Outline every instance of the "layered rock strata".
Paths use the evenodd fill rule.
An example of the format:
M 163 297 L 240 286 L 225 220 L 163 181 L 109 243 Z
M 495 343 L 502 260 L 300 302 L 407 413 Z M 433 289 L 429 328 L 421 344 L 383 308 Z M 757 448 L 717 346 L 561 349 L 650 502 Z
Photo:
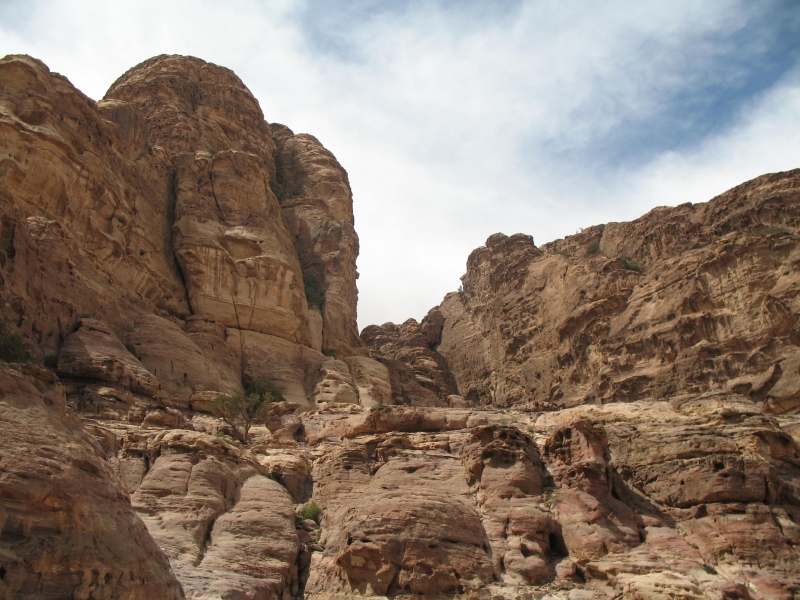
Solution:
M 238 393 L 250 379 L 274 376 L 303 407 L 314 404 L 323 350 L 340 358 L 365 354 L 355 325 L 358 240 L 353 227 L 352 196 L 344 169 L 316 139 L 275 125 L 275 134 L 249 91 L 231 71 L 194 58 L 160 55 L 133 68 L 114 83 L 104 100 L 97 104 L 30 57 L 7 57 L 0 64 L 3 85 L 0 201 L 2 215 L 4 315 L 30 340 L 35 358 L 55 362 L 63 344 L 83 319 L 93 318 L 105 324 L 118 341 L 133 347 L 137 358 L 159 380 L 160 390 L 152 400 L 187 409 L 193 394 L 206 391 Z M 304 271 L 318 275 L 324 296 L 310 307 L 305 296 Z M 276 160 L 298 168 L 276 170 Z M 282 194 L 278 176 L 290 193 Z M 62 371 L 63 376 L 87 377 Z
M 371 325 L 363 329 L 361 335 L 369 350 L 371 356 L 385 365 L 388 369 L 392 378 L 393 403 L 423 406 L 444 406 L 452 403 L 451 396 L 457 395 L 457 386 L 446 360 L 436 349 L 440 341 L 443 318 L 440 312 L 433 310 L 419 324 L 412 318 L 398 326 L 390 322 L 380 326 Z
M 635 222 L 587 229 L 578 235 L 537 248 L 529 236 L 495 234 L 469 256 L 462 293 L 449 294 L 437 309 L 445 318 L 437 350 L 446 359 L 463 397 L 486 404 L 560 408 L 582 404 L 668 398 L 687 393 L 728 390 L 746 395 L 771 414 L 793 413 L 800 406 L 798 311 L 796 304 L 798 241 L 797 230 L 800 171 L 763 176 L 703 204 L 656 209 Z
M 284 125 L 272 124 L 272 135 L 277 147 L 275 158 L 277 170 L 275 184 L 281 196 L 281 207 L 297 251 L 303 271 L 314 275 L 322 288 L 325 299 L 321 307 L 309 306 L 312 316 L 315 309 L 321 312 L 322 328 L 318 350 L 324 349 L 345 356 L 355 353 L 360 354 L 363 344 L 359 336 L 356 321 L 357 288 L 355 282 L 358 276 L 355 263 L 360 246 L 354 227 L 352 195 L 347 174 L 332 154 L 322 146 L 316 138 L 307 134 L 296 135 Z

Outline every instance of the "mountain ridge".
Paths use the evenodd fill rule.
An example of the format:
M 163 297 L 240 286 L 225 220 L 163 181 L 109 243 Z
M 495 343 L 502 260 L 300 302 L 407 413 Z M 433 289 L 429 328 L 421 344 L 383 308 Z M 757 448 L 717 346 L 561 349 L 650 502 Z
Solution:
M 462 291 L 450 293 L 421 320 L 356 329 L 358 239 L 347 172 L 316 138 L 267 121 L 257 101 L 232 71 L 192 57 L 160 55 L 129 69 L 96 103 L 34 58 L 13 55 L 0 60 L 0 294 L 5 335 L 27 341 L 30 363 L 0 363 L 0 592 L 5 598 L 355 598 L 588 599 L 595 598 L 794 598 L 800 589 L 800 279 L 800 169 L 761 176 L 702 204 L 655 209 L 634 222 L 599 225 L 537 248 L 528 234 L 494 234 L 468 256 Z M 222 394 L 237 395 L 263 377 L 277 383 L 285 398 L 243 444 L 210 408 Z M 312 500 L 324 512 L 307 519 Z

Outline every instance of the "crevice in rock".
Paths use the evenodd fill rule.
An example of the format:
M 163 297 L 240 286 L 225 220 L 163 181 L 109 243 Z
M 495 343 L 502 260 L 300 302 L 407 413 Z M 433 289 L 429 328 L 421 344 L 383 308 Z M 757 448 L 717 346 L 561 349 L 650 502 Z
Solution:
M 170 165 L 167 205 L 167 218 L 168 228 L 165 242 L 166 253 L 169 258 L 169 265 L 173 272 L 178 278 L 182 285 L 185 303 L 191 313 L 193 312 L 188 292 L 188 286 L 184 272 L 179 259 L 176 253 L 174 243 L 174 233 L 173 229 L 176 223 L 177 203 L 177 196 L 176 185 L 177 173 L 174 165 Z

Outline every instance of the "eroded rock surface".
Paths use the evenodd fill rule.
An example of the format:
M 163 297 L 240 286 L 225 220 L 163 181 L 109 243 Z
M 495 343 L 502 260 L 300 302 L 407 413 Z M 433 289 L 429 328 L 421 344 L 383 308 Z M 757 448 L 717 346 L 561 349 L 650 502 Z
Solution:
M 2 461 L 0 465 L 0 590 L 5 598 L 73 598 L 110 597 L 178 599 L 185 597 L 168 560 L 131 507 L 129 500 L 100 447 L 84 429 L 78 416 L 66 406 L 65 391 L 50 372 L 30 366 L 22 373 L 0 365 L 0 434 L 2 438 Z
M 277 172 L 274 186 L 281 195 L 281 207 L 298 254 L 303 271 L 314 275 L 324 293 L 324 301 L 320 309 L 322 321 L 322 349 L 336 351 L 340 357 L 363 353 L 356 322 L 357 280 L 356 261 L 359 248 L 358 237 L 354 228 L 352 195 L 347 174 L 332 154 L 322 146 L 316 138 L 307 134 L 295 134 L 284 125 L 272 124 L 272 133 L 277 149 L 275 156 Z
M 634 222 L 587 229 L 578 235 L 536 249 L 529 237 L 495 235 L 469 257 L 463 293 L 448 295 L 439 309 L 445 318 L 438 351 L 447 359 L 462 396 L 486 403 L 566 407 L 584 403 L 628 401 L 644 398 L 664 399 L 682 394 L 725 389 L 748 395 L 769 413 L 795 412 L 798 400 L 798 311 L 796 303 L 798 237 L 795 232 L 798 216 L 800 171 L 764 176 L 739 186 L 705 204 L 656 209 Z
M 128 71 L 97 104 L 33 58 L 0 59 L 0 295 L 5 332 L 25 339 L 34 364 L 0 363 L 0 597 L 95 598 L 353 599 L 362 597 L 575 600 L 609 598 L 795 599 L 800 593 L 800 396 L 796 292 L 798 171 L 762 176 L 701 205 L 657 209 L 634 222 L 595 227 L 537 249 L 529 235 L 493 235 L 469 257 L 462 292 L 450 294 L 422 320 L 355 329 L 358 240 L 347 173 L 315 138 L 266 121 L 255 98 L 231 71 L 193 58 L 160 55 Z M 277 384 L 285 397 L 241 444 L 230 426 L 209 412 L 221 394 L 239 394 L 263 376 Z

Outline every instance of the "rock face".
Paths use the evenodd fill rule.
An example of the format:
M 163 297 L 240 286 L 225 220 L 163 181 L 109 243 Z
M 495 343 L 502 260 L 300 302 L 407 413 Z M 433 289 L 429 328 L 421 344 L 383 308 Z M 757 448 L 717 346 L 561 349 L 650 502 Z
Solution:
M 358 276 L 355 263 L 359 248 L 358 238 L 354 228 L 352 196 L 347 174 L 332 154 L 324 148 L 315 137 L 305 134 L 296 135 L 284 125 L 272 124 L 272 134 L 277 146 L 275 157 L 277 172 L 274 186 L 281 195 L 281 207 L 297 251 L 303 270 L 314 275 L 324 291 L 325 301 L 321 308 L 322 324 L 322 345 L 324 349 L 336 351 L 341 356 L 359 352 L 363 344 L 358 334 L 356 319 L 357 291 L 355 281 Z
M 536 249 L 529 236 L 496 234 L 469 256 L 463 293 L 448 295 L 439 309 L 445 318 L 438 349 L 447 360 L 463 396 L 484 403 L 557 407 L 636 400 L 642 398 L 665 399 L 687 393 L 728 390 L 749 396 L 769 414 L 792 413 L 800 404 L 798 309 L 796 302 L 798 239 L 795 229 L 800 213 L 800 170 L 760 177 L 701 205 L 656 209 L 635 222 L 588 229 L 578 235 Z
M 167 558 L 153 541 L 141 520 L 132 509 L 128 498 L 98 444 L 84 431 L 80 418 L 67 408 L 63 388 L 56 383 L 56 376 L 31 365 L 22 373 L 0 365 L 0 428 L 3 460 L 0 469 L 0 574 L 0 589 L 4 597 L 73 598 L 109 597 L 178 599 L 184 596 Z
M 30 364 L 0 363 L 0 598 L 352 599 L 357 597 L 580 600 L 595 598 L 796 598 L 800 592 L 800 366 L 796 269 L 800 171 L 763 176 L 702 205 L 657 209 L 634 222 L 595 227 L 538 249 L 528 235 L 494 235 L 469 258 L 462 292 L 450 294 L 422 320 L 356 329 L 356 238 L 348 174 L 314 137 L 267 123 L 256 100 L 233 72 L 197 59 L 160 55 L 128 71 L 97 104 L 33 58 L 17 56 L 0 60 L 0 353 L 6 341 L 25 340 Z M 211 410 L 221 394 L 241 395 L 254 380 L 267 377 L 285 396 L 242 444 Z
M 370 355 L 384 364 L 389 370 L 392 379 L 393 403 L 426 406 L 447 406 L 449 396 L 456 394 L 456 383 L 445 358 L 434 350 L 439 343 L 443 321 L 440 312 L 433 310 L 420 324 L 411 318 L 400 326 L 389 323 L 379 326 L 372 325 L 365 328 L 361 334 L 370 351 Z
M 113 330 L 124 330 L 138 312 L 165 311 L 182 318 L 190 314 L 185 292 L 171 249 L 170 174 L 166 160 L 148 152 L 143 132 L 144 122 L 132 106 L 115 102 L 108 110 L 80 93 L 63 77 L 50 73 L 42 63 L 25 56 L 11 56 L 0 61 L 0 225 L 3 246 L 0 261 L 4 318 L 15 323 L 31 342 L 34 355 L 57 355 L 61 343 L 73 330 L 80 317 L 91 315 L 110 324 Z

